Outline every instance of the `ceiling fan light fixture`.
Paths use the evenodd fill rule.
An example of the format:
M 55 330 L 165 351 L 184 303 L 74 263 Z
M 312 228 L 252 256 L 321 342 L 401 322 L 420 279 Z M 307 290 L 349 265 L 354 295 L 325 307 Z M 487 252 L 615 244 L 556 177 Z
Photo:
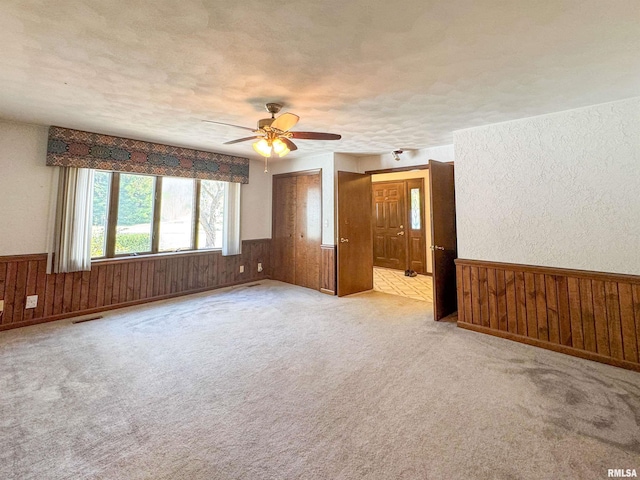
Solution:
M 264 157 L 271 157 L 272 147 L 267 140 L 264 138 L 252 144 L 255 151 L 259 154 Z
M 272 143 L 273 149 L 275 152 L 279 157 L 283 157 L 288 154 L 290 150 L 288 147 L 285 142 L 283 142 L 280 138 L 276 138 Z

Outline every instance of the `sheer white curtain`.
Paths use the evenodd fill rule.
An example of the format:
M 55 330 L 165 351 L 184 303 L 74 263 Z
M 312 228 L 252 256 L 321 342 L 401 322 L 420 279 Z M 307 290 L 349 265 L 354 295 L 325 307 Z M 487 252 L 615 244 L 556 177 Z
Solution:
M 225 183 L 224 202 L 224 210 L 222 240 L 222 256 L 236 255 L 241 253 L 240 228 L 240 205 L 241 183 Z
M 70 167 L 60 167 L 54 239 L 54 249 L 53 272 L 58 273 L 91 270 L 91 232 L 93 195 L 92 195 L 94 171 L 89 169 Z

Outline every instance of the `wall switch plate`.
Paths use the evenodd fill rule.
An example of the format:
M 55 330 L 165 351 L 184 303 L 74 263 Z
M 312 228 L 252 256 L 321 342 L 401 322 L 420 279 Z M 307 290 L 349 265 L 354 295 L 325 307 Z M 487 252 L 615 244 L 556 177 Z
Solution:
M 240 265 L 240 270 L 239 268 L 240 273 L 244 273 L 244 265 Z
M 1 313 L 4 309 L 4 300 L 0 300 L 0 311 Z
M 36 308 L 37 306 L 38 299 L 38 295 L 31 295 L 26 297 L 26 302 L 25 309 L 27 309 Z
M 259 262 L 257 268 L 258 272 L 262 272 L 263 271 L 263 267 L 261 262 Z

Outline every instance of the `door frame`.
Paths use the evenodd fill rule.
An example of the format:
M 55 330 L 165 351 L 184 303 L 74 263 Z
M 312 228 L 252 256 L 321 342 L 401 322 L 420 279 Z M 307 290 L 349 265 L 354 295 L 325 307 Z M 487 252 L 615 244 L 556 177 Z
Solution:
M 372 170 L 365 171 L 364 173 L 369 175 L 386 173 L 390 173 L 403 172 L 415 170 L 429 170 L 429 163 L 425 164 L 392 168 Z M 432 260 L 434 255 L 433 248 L 433 229 L 431 229 L 430 236 L 431 234 Z M 436 321 L 436 306 L 434 300 L 433 307 L 434 321 Z M 454 162 L 439 162 L 444 163 L 454 165 Z M 430 197 L 431 209 L 433 206 Z M 433 211 L 431 221 L 433 223 Z M 431 191 L 430 196 L 431 198 Z M 372 214 L 373 217 L 373 211 Z M 373 251 L 372 254 L 373 257 Z
M 422 204 L 420 210 L 420 229 L 422 241 L 422 249 L 424 258 L 423 263 L 424 272 L 419 274 L 431 276 L 431 272 L 427 272 L 427 261 L 426 240 L 427 234 L 431 235 L 431 232 L 427 232 L 425 225 L 425 205 L 427 200 L 425 196 L 425 185 L 424 178 L 419 177 L 417 178 L 387 180 L 376 182 L 372 181 L 372 185 L 396 184 L 403 183 L 404 205 L 403 217 L 404 231 L 404 255 L 405 261 L 403 266 L 399 270 L 411 270 L 410 241 L 410 234 L 409 236 L 411 221 L 411 204 L 410 189 L 416 187 L 410 187 L 408 182 L 415 181 L 420 182 L 420 196 Z M 375 231 L 375 205 L 372 205 L 372 224 L 374 224 L 371 232 Z M 388 173 L 396 173 L 394 172 L 385 172 Z

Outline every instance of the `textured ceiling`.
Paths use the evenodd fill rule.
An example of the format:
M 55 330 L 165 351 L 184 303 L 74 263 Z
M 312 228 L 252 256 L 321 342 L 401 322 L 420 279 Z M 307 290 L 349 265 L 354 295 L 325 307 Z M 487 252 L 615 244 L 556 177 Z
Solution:
M 330 151 L 358 154 L 382 153 L 397 148 L 412 149 L 451 143 L 454 130 L 541 114 L 640 95 L 640 0 L 451 0 L 347 1 L 271 0 L 228 2 L 209 0 L 55 0 L 1 0 L 0 5 L 0 118 L 46 125 L 56 125 L 254 157 L 250 142 L 227 147 L 221 143 L 247 135 L 243 130 L 203 123 L 202 119 L 252 126 L 267 115 L 262 104 L 280 100 L 288 110 L 301 116 L 297 130 L 341 133 L 342 141 L 299 141 L 298 156 Z

